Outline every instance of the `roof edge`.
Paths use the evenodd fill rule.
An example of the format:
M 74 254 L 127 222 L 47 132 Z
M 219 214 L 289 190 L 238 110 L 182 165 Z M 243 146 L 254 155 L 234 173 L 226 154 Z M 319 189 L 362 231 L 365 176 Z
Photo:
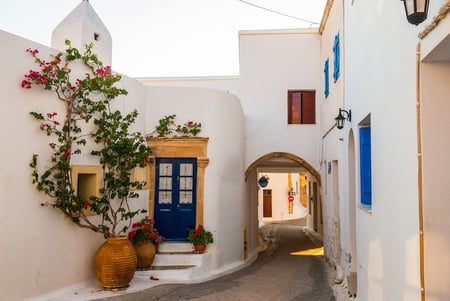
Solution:
M 321 22 L 319 28 L 319 34 L 322 34 L 326 25 L 326 24 L 328 20 L 329 15 L 334 2 L 334 0 L 328 0 L 325 7 Z

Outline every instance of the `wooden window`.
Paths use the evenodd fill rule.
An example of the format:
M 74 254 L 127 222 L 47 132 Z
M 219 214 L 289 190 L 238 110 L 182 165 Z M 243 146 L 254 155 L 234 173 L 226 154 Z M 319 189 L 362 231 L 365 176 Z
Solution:
M 361 204 L 363 208 L 371 209 L 372 201 L 372 192 L 371 169 L 371 134 L 370 127 L 363 127 L 359 129 L 360 139 L 360 178 Z
M 315 124 L 315 91 L 291 90 L 293 91 L 288 91 L 288 124 Z

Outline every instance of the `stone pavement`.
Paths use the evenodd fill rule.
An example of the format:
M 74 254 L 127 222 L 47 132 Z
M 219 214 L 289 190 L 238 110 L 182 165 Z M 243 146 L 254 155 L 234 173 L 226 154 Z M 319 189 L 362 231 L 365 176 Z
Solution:
M 262 236 L 271 242 L 265 250 L 261 252 L 255 262 L 237 272 L 207 282 L 196 284 L 165 284 L 153 287 L 142 291 L 105 298 L 96 300 L 125 301 L 144 301 L 159 300 L 163 301 L 176 300 L 193 300 L 204 301 L 208 300 L 259 301 L 271 300 L 276 301 L 340 301 L 351 300 L 344 297 L 344 288 L 332 287 L 333 279 L 333 274 L 324 260 L 320 243 L 301 225 L 277 224 L 272 224 L 262 227 Z

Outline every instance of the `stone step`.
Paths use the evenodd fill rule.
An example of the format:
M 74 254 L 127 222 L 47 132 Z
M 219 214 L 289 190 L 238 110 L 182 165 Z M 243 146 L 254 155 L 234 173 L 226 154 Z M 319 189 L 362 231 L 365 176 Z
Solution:
M 193 247 L 191 243 L 187 242 L 165 242 L 160 245 L 159 244 L 158 251 L 160 253 L 192 253 L 193 249 Z
M 143 271 L 136 271 L 135 277 L 143 279 L 180 282 L 188 282 L 203 278 L 210 272 L 211 262 L 211 254 L 207 253 L 199 254 L 161 254 L 157 253 L 151 268 L 151 269 Z
M 207 256 L 203 256 L 208 253 L 196 254 L 192 252 L 186 253 L 156 253 L 152 266 L 169 266 L 171 265 L 176 266 L 191 265 L 196 266 L 204 264 L 204 262 Z

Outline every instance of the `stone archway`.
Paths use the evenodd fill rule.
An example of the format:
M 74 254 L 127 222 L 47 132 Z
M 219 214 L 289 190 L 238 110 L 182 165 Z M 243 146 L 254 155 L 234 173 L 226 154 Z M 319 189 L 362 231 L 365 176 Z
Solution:
M 301 157 L 290 153 L 282 152 L 272 152 L 262 156 L 249 165 L 245 172 L 245 178 L 247 185 L 248 197 L 252 207 L 250 221 L 255 227 L 254 231 L 259 231 L 259 227 L 263 222 L 263 218 L 261 199 L 264 192 L 258 185 L 258 174 L 266 172 L 271 173 L 307 173 L 309 177 L 307 185 L 308 196 L 307 201 L 308 205 L 306 209 L 308 210 L 306 219 L 308 227 L 315 230 L 321 236 L 323 231 L 323 226 L 321 196 L 321 181 L 319 172 L 314 167 Z M 315 228 L 314 224 L 318 225 Z
M 315 177 L 320 185 L 320 174 L 306 161 L 300 157 L 297 156 L 290 153 L 282 152 L 272 152 L 262 156 L 256 160 L 251 164 L 249 166 L 246 170 L 245 175 L 245 179 L 247 180 L 250 173 L 260 166 L 264 164 L 264 162 L 271 161 L 276 161 L 280 162 L 280 165 L 286 165 L 286 161 L 287 162 L 291 161 L 291 165 L 305 168 L 309 173 Z M 274 166 L 277 166 L 277 163 L 273 163 Z

